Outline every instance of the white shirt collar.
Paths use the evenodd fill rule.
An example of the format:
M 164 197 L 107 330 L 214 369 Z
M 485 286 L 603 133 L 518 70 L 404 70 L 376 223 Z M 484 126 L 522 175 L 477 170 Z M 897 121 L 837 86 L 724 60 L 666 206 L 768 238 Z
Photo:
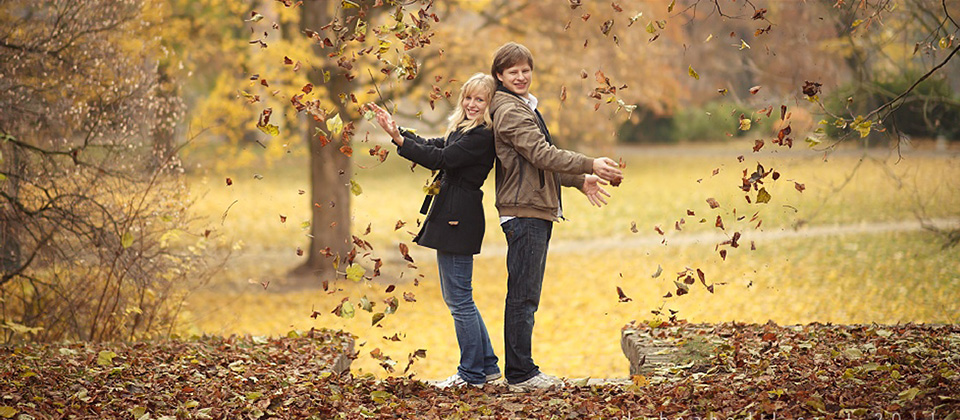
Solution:
M 527 97 L 521 97 L 524 101 L 531 109 L 535 111 L 537 109 L 538 103 L 538 98 L 536 98 L 533 94 L 528 92 L 526 96 Z

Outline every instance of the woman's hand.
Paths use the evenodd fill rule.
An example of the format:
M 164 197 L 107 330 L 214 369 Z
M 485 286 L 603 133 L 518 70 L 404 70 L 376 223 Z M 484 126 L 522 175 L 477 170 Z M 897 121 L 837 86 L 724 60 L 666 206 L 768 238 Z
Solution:
M 600 185 L 608 185 L 608 183 L 596 175 L 586 175 L 585 177 L 583 186 L 581 190 L 587 197 L 591 204 L 600 207 L 607 204 L 607 202 L 603 196 L 610 197 L 610 194 Z
M 369 103 L 365 106 L 375 113 L 378 125 L 392 138 L 393 142 L 399 146 L 403 145 L 403 138 L 400 134 L 397 126 L 391 115 L 385 110 L 373 103 Z

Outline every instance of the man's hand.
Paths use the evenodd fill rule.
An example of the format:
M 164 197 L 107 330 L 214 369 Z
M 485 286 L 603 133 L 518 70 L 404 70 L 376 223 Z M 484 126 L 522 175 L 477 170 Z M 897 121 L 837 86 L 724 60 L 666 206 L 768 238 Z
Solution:
M 619 165 L 611 159 L 606 157 L 602 157 L 594 159 L 593 164 L 593 174 L 607 181 L 613 182 L 615 186 L 619 184 L 623 177 L 622 171 L 619 169 Z
M 607 185 L 607 182 L 595 175 L 586 175 L 585 177 L 583 186 L 581 190 L 587 197 L 591 204 L 600 207 L 607 204 L 607 202 L 603 196 L 610 197 L 610 194 L 600 185 Z

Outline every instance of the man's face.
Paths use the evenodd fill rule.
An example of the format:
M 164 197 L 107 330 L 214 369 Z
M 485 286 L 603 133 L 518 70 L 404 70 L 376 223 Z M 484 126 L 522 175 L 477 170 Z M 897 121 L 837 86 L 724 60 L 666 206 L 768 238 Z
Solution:
M 525 96 L 528 94 L 530 85 L 532 81 L 532 69 L 529 63 L 524 62 L 505 69 L 502 73 L 498 73 L 497 77 L 508 90 L 520 96 Z

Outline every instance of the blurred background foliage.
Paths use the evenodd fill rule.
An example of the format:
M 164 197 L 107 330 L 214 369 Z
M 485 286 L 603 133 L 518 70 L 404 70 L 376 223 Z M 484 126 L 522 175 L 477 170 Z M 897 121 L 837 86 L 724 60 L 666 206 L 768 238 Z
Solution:
M 391 155 L 383 164 L 367 154 L 379 131 L 360 117 L 359 104 L 374 100 L 426 135 L 440 133 L 462 80 L 489 69 L 492 52 L 507 40 L 526 44 L 536 57 L 533 91 L 560 147 L 626 159 L 627 180 L 609 207 L 595 212 L 571 199 L 571 220 L 558 229 L 558 242 L 609 250 L 585 252 L 559 251 L 539 339 L 554 344 L 543 359 L 553 373 L 615 375 L 615 336 L 598 349 L 579 349 L 594 327 L 613 331 L 631 318 L 656 317 L 650 309 L 674 309 L 690 319 L 796 322 L 956 322 L 960 275 L 955 248 L 939 251 L 940 240 L 957 243 L 957 232 L 931 221 L 957 222 L 956 143 L 960 138 L 960 66 L 957 59 L 960 4 L 938 0 L 838 2 L 833 0 L 747 2 L 695 0 L 543 1 L 487 0 L 416 1 L 224 0 L 0 1 L 0 192 L 1 331 L 3 340 L 107 340 L 210 333 L 284 334 L 288 329 L 331 325 L 356 331 L 370 345 L 407 353 L 425 345 L 434 357 L 417 368 L 424 375 L 444 376 L 456 357 L 450 327 L 397 343 L 388 337 L 424 325 L 448 325 L 429 252 L 414 248 L 415 266 L 400 259 L 396 244 L 409 242 L 420 221 L 415 211 L 429 174 Z M 759 252 L 719 259 L 713 239 L 665 241 L 674 235 L 717 233 L 713 225 L 685 214 L 723 216 L 730 232 L 784 232 L 806 225 L 887 224 L 919 219 L 935 233 L 868 230 L 843 236 L 800 236 L 778 241 L 758 237 Z M 382 277 L 350 285 L 339 274 L 313 275 L 307 283 L 288 280 L 289 270 L 316 253 L 311 241 L 337 224 L 373 245 L 355 263 L 371 276 L 374 257 L 385 261 Z M 495 330 L 504 274 L 497 248 L 502 242 L 491 200 L 487 200 L 487 254 L 478 259 L 478 301 Z M 377 302 L 403 291 L 419 296 L 376 327 L 360 315 L 350 321 L 329 313 L 344 299 L 368 294 Z M 710 278 L 731 285 L 718 297 L 698 292 L 664 303 L 676 274 L 689 266 L 704 266 Z M 783 180 L 766 186 L 774 197 L 767 206 L 742 202 L 741 179 L 759 163 L 783 172 Z M 330 180 L 319 181 L 315 173 L 320 137 L 336 140 L 323 151 L 351 145 L 354 156 L 337 164 Z M 342 201 L 320 198 L 317 190 L 349 189 L 352 180 L 361 191 Z M 299 98 L 318 101 L 323 118 L 313 120 L 292 105 Z M 334 137 L 330 123 L 335 115 L 356 128 L 352 140 Z M 279 132 L 272 136 L 257 126 L 267 108 Z M 604 363 L 568 363 L 590 350 Z M 616 285 L 635 298 L 632 304 L 616 304 Z M 771 144 L 789 126 L 793 147 Z M 305 10 L 333 25 L 309 28 Z M 383 359 L 357 361 L 365 371 L 378 371 Z M 335 209 L 349 209 L 346 217 L 317 221 Z M 410 35 L 425 36 L 424 45 L 406 49 Z M 921 150 L 896 167 L 907 145 Z M 707 196 L 724 203 L 720 210 L 704 209 Z M 801 91 L 808 81 L 821 84 L 815 95 Z M 684 234 L 669 230 L 687 216 Z M 419 31 L 416 20 L 429 22 L 429 32 Z M 756 212 L 765 223 L 762 230 L 751 217 Z M 661 238 L 652 227 L 671 232 Z M 397 293 L 382 292 L 396 282 Z M 664 277 L 650 277 L 661 266 Z

